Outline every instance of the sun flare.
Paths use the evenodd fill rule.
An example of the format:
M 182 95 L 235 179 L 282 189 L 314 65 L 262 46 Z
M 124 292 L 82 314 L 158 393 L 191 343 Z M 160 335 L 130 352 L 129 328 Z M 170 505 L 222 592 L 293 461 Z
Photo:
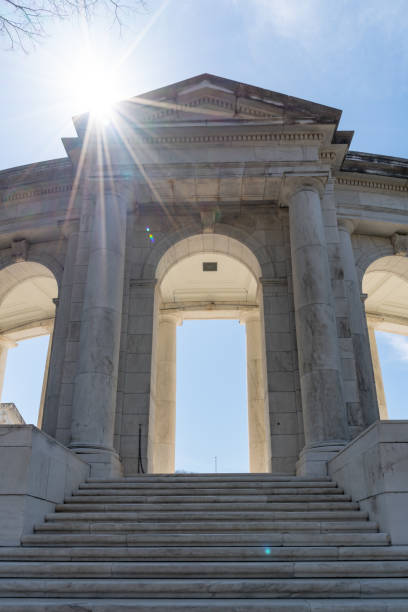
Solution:
M 90 112 L 96 119 L 104 121 L 109 121 L 111 117 L 113 103 L 118 100 L 118 88 L 113 68 L 109 64 L 104 58 L 98 57 L 98 55 L 89 49 L 80 54 L 72 72 L 71 81 L 71 90 L 73 93 L 75 112 L 81 113 L 86 112 Z

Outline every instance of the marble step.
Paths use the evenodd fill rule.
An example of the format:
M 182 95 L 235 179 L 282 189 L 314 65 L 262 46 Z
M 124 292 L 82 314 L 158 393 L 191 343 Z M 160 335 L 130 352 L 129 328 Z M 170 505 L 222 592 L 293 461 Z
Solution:
M 311 502 L 307 503 L 299 502 L 283 502 L 279 503 L 269 502 L 250 502 L 242 503 L 232 502 L 200 503 L 200 504 L 188 502 L 180 503 L 136 503 L 132 504 L 119 502 L 105 503 L 85 503 L 81 501 L 74 503 L 57 504 L 55 508 L 55 512 L 140 512 L 167 512 L 178 511 L 182 512 L 191 511 L 204 511 L 208 512 L 229 511 L 271 511 L 275 512 L 318 511 L 358 511 L 360 505 L 356 503 L 340 500 L 336 502 Z
M 390 539 L 388 534 L 376 532 L 326 533 L 319 533 L 315 531 L 287 533 L 277 532 L 242 532 L 220 533 L 216 532 L 208 533 L 147 533 L 142 530 L 140 533 L 53 533 L 39 532 L 22 536 L 22 546 L 125 546 L 176 546 L 221 546 L 225 545 L 236 546 L 259 546 L 263 547 L 284 546 L 379 546 L 390 544 Z
M 408 546 L 390 546 L 386 544 L 379 546 L 267 546 L 263 545 L 233 546 L 144 546 L 92 547 L 88 546 L 67 548 L 68 547 L 0 547 L 0 561 L 22 561 L 37 560 L 54 561 L 115 560 L 202 561 L 261 561 L 267 559 L 272 561 L 281 560 L 285 561 L 312 560 L 324 561 L 349 560 L 355 561 L 396 560 L 408 561 Z
M 298 493 L 289 495 L 268 494 L 238 495 L 175 495 L 171 494 L 167 495 L 140 495 L 134 494 L 130 495 L 113 492 L 112 493 L 90 494 L 84 493 L 66 498 L 66 503 L 106 503 L 114 502 L 119 503 L 138 503 L 142 502 L 151 503 L 182 503 L 187 502 L 201 504 L 201 503 L 236 502 L 244 503 L 253 501 L 256 502 L 295 502 L 309 503 L 311 502 L 352 501 L 350 496 L 335 492 L 332 494 L 302 494 Z
M 133 476 L 124 476 L 117 478 L 87 478 L 85 482 L 135 482 L 151 480 L 189 481 L 213 480 L 269 480 L 286 481 L 294 480 L 298 481 L 303 480 L 328 481 L 332 482 L 331 476 L 296 476 L 289 474 L 272 474 L 268 472 L 202 472 L 179 473 L 176 472 L 172 474 L 136 474 Z
M 63 578 L 70 577 L 74 579 L 93 578 L 172 578 L 178 579 L 187 578 L 211 578 L 215 579 L 232 578 L 236 579 L 271 578 L 337 578 L 350 577 L 354 578 L 371 577 L 408 578 L 408 561 L 320 561 L 272 561 L 264 557 L 263 561 L 187 561 L 120 561 L 106 562 L 102 558 L 98 561 L 87 562 L 81 561 L 62 562 L 52 561 L 0 562 L 0 578 L 12 577 L 21 578 Z
M 211 489 L 219 487 L 233 489 L 245 488 L 250 489 L 262 489 L 266 487 L 285 488 L 303 488 L 316 487 L 331 488 L 335 489 L 338 485 L 332 480 L 311 479 L 309 478 L 302 479 L 294 478 L 292 480 L 284 479 L 275 479 L 271 478 L 259 480 L 253 480 L 253 478 L 229 480 L 224 478 L 212 479 L 199 478 L 191 479 L 179 479 L 171 480 L 170 477 L 157 480 L 152 478 L 148 478 L 137 480 L 121 478 L 109 481 L 101 480 L 87 480 L 79 485 L 79 489 L 120 489 L 125 488 L 134 489 L 138 489 L 142 487 L 161 488 L 166 484 L 171 484 L 172 488 L 200 489 L 207 488 Z
M 118 478 L 89 478 L 84 482 L 97 483 L 137 482 L 157 481 L 160 482 L 200 482 L 208 480 L 211 481 L 242 481 L 247 480 L 251 482 L 256 481 L 266 481 L 287 482 L 294 481 L 298 482 L 302 481 L 323 482 L 333 482 L 329 476 L 320 476 L 316 477 L 306 476 L 298 476 L 282 474 L 258 473 L 204 473 L 176 474 L 143 474 Z
M 257 578 L 238 579 L 186 578 L 179 579 L 123 578 L 83 578 L 79 579 L 47 578 L 25 579 L 27 578 L 0 578 L 0 597 L 46 597 L 92 598 L 107 597 L 182 598 L 191 597 L 228 598 L 247 597 L 276 599 L 288 597 L 295 598 L 336 598 L 340 597 L 369 598 L 385 597 L 390 598 L 408 598 L 408 580 L 404 578 L 280 578 L 261 579 Z
M 332 532 L 340 532 L 345 533 L 356 532 L 377 531 L 379 525 L 373 521 L 322 521 L 289 520 L 283 521 L 277 521 L 271 520 L 242 521 L 238 520 L 218 521 L 210 521 L 206 520 L 198 521 L 193 520 L 183 523 L 162 521 L 162 522 L 137 521 L 127 522 L 77 521 L 63 520 L 44 523 L 35 526 L 35 532 L 66 532 L 109 533 L 114 534 L 120 532 L 128 533 L 137 532 L 149 533 L 162 532 L 176 533 L 196 531 L 204 533 L 237 531 L 242 532 L 262 531 L 288 533 L 295 531 L 311 531 L 319 533 Z
M 282 512 L 249 510 L 245 511 L 240 510 L 230 511 L 213 510 L 209 512 L 200 510 L 192 511 L 174 510 L 170 512 L 156 512 L 152 511 L 146 512 L 140 510 L 135 512 L 125 512 L 119 511 L 109 512 L 105 511 L 95 512 L 74 512 L 62 511 L 45 515 L 45 522 L 77 521 L 130 522 L 154 521 L 161 522 L 180 521 L 184 522 L 197 521 L 313 521 L 363 521 L 368 520 L 368 513 L 359 510 L 351 511 L 288 511 Z
M 222 612 L 407 612 L 407 599 L 366 599 L 354 598 L 328 599 L 324 598 L 314 599 L 262 599 L 245 598 L 221 600 L 196 598 L 192 599 L 187 598 L 157 599 L 96 599 L 92 598 L 80 599 L 45 599 L 41 598 L 31 599 L 22 598 L 14 599 L 7 598 L 0 602 L 6 612 L 212 612 L 220 610 Z
M 136 490 L 151 489 L 166 490 L 165 484 L 171 484 L 170 490 L 181 490 L 188 489 L 192 491 L 200 491 L 203 489 L 230 489 L 234 490 L 239 489 L 259 490 L 272 488 L 277 489 L 333 489 L 337 488 L 337 484 L 332 481 L 288 480 L 276 481 L 271 480 L 265 481 L 254 481 L 250 480 L 244 481 L 203 481 L 199 479 L 193 482 L 177 481 L 173 483 L 169 481 L 158 482 L 150 479 L 146 481 L 135 482 L 130 480 L 120 480 L 109 482 L 95 482 L 87 481 L 79 485 L 79 490 L 96 490 L 107 489 L 111 490 L 122 489 L 138 489 Z

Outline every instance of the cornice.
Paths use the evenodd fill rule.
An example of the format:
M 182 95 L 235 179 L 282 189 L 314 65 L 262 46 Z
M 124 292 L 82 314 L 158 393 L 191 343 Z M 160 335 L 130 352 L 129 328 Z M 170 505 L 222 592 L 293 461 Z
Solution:
M 377 190 L 401 193 L 408 193 L 408 184 L 406 183 L 385 182 L 384 180 L 371 180 L 364 178 L 361 176 L 356 177 L 348 176 L 344 177 L 338 176 L 336 178 L 336 184 L 341 187 L 360 188 L 366 190 Z
M 29 189 L 19 188 L 18 187 L 11 190 L 0 196 L 0 202 L 3 203 L 15 201 L 19 201 L 32 198 L 36 198 L 42 196 L 55 194 L 68 193 L 72 191 L 72 184 L 64 184 L 62 185 L 59 184 L 46 187 L 42 187 Z
M 267 142 L 322 142 L 325 134 L 317 132 L 280 132 L 278 133 L 233 134 L 190 135 L 180 136 L 173 135 L 165 136 L 144 136 L 140 139 L 143 143 L 151 145 L 198 144 L 240 142 L 260 143 Z

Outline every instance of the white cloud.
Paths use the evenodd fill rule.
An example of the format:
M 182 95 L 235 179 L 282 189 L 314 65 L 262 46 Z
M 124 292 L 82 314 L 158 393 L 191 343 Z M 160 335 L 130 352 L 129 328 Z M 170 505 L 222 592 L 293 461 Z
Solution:
M 408 361 L 408 337 L 387 333 L 381 333 L 382 340 L 385 340 L 389 347 L 395 351 L 395 357 L 399 360 Z

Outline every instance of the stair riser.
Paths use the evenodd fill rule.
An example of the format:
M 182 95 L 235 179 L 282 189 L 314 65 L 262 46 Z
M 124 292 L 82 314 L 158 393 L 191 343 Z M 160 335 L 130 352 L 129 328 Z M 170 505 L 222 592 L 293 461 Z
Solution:
M 160 523 L 136 522 L 105 522 L 56 521 L 35 526 L 35 532 L 61 532 L 116 533 L 125 532 L 123 533 L 141 532 L 146 533 L 165 532 L 182 533 L 194 531 L 203 532 L 223 532 L 236 531 L 243 532 L 264 531 L 285 533 L 311 531 L 319 533 L 324 532 L 344 532 L 342 533 L 376 531 L 378 527 L 377 523 L 369 521 L 346 521 L 342 522 L 330 521 L 275 521 L 256 521 L 250 522 L 230 521 L 226 522 L 218 521 L 195 522 L 191 521 L 183 524 L 175 522 L 171 523 L 165 522 Z
M 251 502 L 268 503 L 268 502 L 277 503 L 312 503 L 317 501 L 321 503 L 351 501 L 350 496 L 335 494 L 337 495 L 303 495 L 299 494 L 293 495 L 263 495 L 243 496 L 217 496 L 212 495 L 208 496 L 184 495 L 177 496 L 173 495 L 163 496 L 125 495 L 120 495 L 116 493 L 111 494 L 97 495 L 78 495 L 66 499 L 66 503 L 110 503 L 114 502 L 127 503 L 182 503 L 187 502 L 194 503 L 199 505 L 203 502 L 217 504 L 218 502 L 241 503 Z
M 75 580 L 53 579 L 32 579 L 0 579 L 0 596 L 5 597 L 105 597 L 148 597 L 152 598 L 163 597 L 208 597 L 231 598 L 237 597 L 272 598 L 272 599 L 289 597 L 300 598 L 311 598 L 364 597 L 368 598 L 385 597 L 395 598 L 408 597 L 408 581 L 404 579 L 372 579 L 368 578 L 358 579 L 353 578 L 343 579 L 271 579 L 267 580 L 257 579 L 218 580 L 206 579 L 177 580 L 121 579 L 87 579 Z
M 6 612 L 173 612 L 212 612 L 216 611 L 227 612 L 407 612 L 407 601 L 403 599 L 385 599 L 365 600 L 350 598 L 334 599 L 328 600 L 324 598 L 306 600 L 280 599 L 260 599 L 230 598 L 225 600 L 203 599 L 140 599 L 93 599 L 89 598 L 83 599 L 46 600 L 41 598 L 33 600 L 19 598 L 18 600 L 6 599 L 1 601 Z
M 227 474 L 203 473 L 197 474 L 149 474 L 119 478 L 106 479 L 100 478 L 90 478 L 86 480 L 84 484 L 105 484 L 109 485 L 121 483 L 136 483 L 157 482 L 161 483 L 166 482 L 175 483 L 180 482 L 184 483 L 205 482 L 242 482 L 247 481 L 252 483 L 260 481 L 267 482 L 293 482 L 334 483 L 329 476 L 320 476 L 315 478 L 308 476 L 278 475 L 267 473 L 233 473 Z
M 303 547 L 287 546 L 268 547 L 251 545 L 246 547 L 232 546 L 197 546 L 123 547 L 101 547 L 61 548 L 21 547 L 6 548 L 0 547 L 0 561 L 7 561 L 85 561 L 133 561 L 184 561 L 188 562 L 197 561 L 263 561 L 267 558 L 268 562 L 277 560 L 288 561 L 306 561 L 310 560 L 323 561 L 351 560 L 355 561 L 396 560 L 408 561 L 408 547 L 400 546 L 396 547 L 380 546 L 348 547 L 320 546 Z
M 173 578 L 233 578 L 237 579 L 270 578 L 347 578 L 351 577 L 404 578 L 408 577 L 408 561 L 402 562 L 290 562 L 279 561 L 257 562 L 175 562 L 133 562 L 96 562 L 90 563 L 82 562 L 60 563 L 33 562 L 29 563 L 15 562 L 0 562 L 0 578 L 8 577 L 25 578 L 105 578 Z
M 355 511 L 342 511 L 322 512 L 314 511 L 296 512 L 292 511 L 282 512 L 266 512 L 256 511 L 246 512 L 242 511 L 228 512 L 215 510 L 211 512 L 185 512 L 181 511 L 161 512 L 111 512 L 79 512 L 75 513 L 63 512 L 47 514 L 45 518 L 46 522 L 75 521 L 146 521 L 206 521 L 210 520 L 219 521 L 303 521 L 364 521 L 368 519 L 368 513 Z
M 135 490 L 151 489 L 152 490 L 166 490 L 170 489 L 181 490 L 200 491 L 210 489 L 218 490 L 226 489 L 234 491 L 239 491 L 243 489 L 253 490 L 274 489 L 284 490 L 289 489 L 306 489 L 315 491 L 322 490 L 332 490 L 338 488 L 335 482 L 294 482 L 296 481 L 288 482 L 238 482 L 234 483 L 222 482 L 217 483 L 211 482 L 179 483 L 157 482 L 142 482 L 138 483 L 126 482 L 121 481 L 112 484 L 94 483 L 86 483 L 80 484 L 78 490 L 107 490 L 112 491 L 124 489 Z
M 220 503 L 220 502 L 209 504 L 205 503 L 159 504 L 133 504 L 121 503 L 101 504 L 95 503 L 91 504 L 79 502 L 75 503 L 57 504 L 55 508 L 56 512 L 115 512 L 119 511 L 124 512 L 169 512 L 176 511 L 183 512 L 200 510 L 208 512 L 229 511 L 271 511 L 275 512 L 300 511 L 359 511 L 359 506 L 355 503 L 347 502 L 311 503 L 307 504 L 303 503 L 258 503 L 248 502 L 244 504 L 234 503 Z
M 161 486 L 155 487 L 147 486 L 107 488 L 94 488 L 84 487 L 76 491 L 75 496 L 90 495 L 96 496 L 101 495 L 146 495 L 165 496 L 192 495 L 196 496 L 207 495 L 244 495 L 248 496 L 257 495 L 317 495 L 341 495 L 345 492 L 341 489 L 332 487 L 311 488 L 301 487 L 276 487 L 270 486 L 260 487 L 238 487 L 232 488 L 226 487 L 221 488 L 208 487 L 210 488 L 200 487 L 182 487 L 176 486 L 169 488 L 165 488 Z
M 43 546 L 58 546 L 62 545 L 75 546 L 166 546 L 182 546 L 186 545 L 199 546 L 220 546 L 224 545 L 239 546 L 315 546 L 334 545 L 347 546 L 377 546 L 389 544 L 389 538 L 386 534 L 378 533 L 292 533 L 288 534 L 280 533 L 223 533 L 213 533 L 207 534 L 199 533 L 177 534 L 155 533 L 147 534 L 142 532 L 138 534 L 89 534 L 85 533 L 75 534 L 51 534 L 39 533 L 22 537 L 22 543 L 26 545 Z

